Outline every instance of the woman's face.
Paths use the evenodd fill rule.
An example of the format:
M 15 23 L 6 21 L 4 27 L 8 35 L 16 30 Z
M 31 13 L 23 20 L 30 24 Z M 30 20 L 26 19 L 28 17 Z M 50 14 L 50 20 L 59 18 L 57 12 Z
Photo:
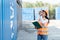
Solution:
M 41 10 L 39 14 L 41 17 L 43 13 L 42 12 Z
M 42 17 L 45 17 L 46 16 L 44 11 L 42 14 Z

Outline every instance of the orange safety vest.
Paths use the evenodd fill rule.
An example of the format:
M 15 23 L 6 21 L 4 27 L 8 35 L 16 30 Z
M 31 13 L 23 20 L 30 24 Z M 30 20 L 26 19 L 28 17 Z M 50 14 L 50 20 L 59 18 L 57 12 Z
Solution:
M 46 27 L 37 29 L 38 30 L 37 34 L 44 35 L 48 35 L 48 27 Z M 41 24 L 40 22 L 39 24 Z M 48 25 L 48 24 L 47 23 L 47 25 Z
M 44 35 L 48 35 L 48 28 L 38 28 L 40 29 L 36 29 L 38 30 L 37 34 Z

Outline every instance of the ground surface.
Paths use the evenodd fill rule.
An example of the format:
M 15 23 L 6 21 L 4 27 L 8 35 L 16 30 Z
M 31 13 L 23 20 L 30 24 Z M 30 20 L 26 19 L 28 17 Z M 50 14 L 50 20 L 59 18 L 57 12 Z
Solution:
M 60 40 L 60 26 L 59 28 L 60 24 L 59 25 L 60 21 L 56 21 L 52 20 L 51 22 L 50 20 L 50 23 L 48 27 L 48 34 L 49 32 L 48 36 L 48 40 Z M 23 27 L 23 30 L 19 30 L 17 40 L 37 40 L 37 31 L 35 29 L 31 28 L 29 29 L 24 29 Z

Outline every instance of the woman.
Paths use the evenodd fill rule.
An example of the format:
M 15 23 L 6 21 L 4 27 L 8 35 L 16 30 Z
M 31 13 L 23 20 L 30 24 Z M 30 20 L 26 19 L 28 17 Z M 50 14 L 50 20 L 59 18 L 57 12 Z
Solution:
M 48 40 L 48 25 L 49 21 L 47 16 L 47 12 L 44 10 L 43 10 L 39 12 L 40 18 L 39 16 L 38 22 L 41 26 L 42 28 L 37 29 L 38 33 L 37 31 L 38 34 L 38 36 L 37 40 Z

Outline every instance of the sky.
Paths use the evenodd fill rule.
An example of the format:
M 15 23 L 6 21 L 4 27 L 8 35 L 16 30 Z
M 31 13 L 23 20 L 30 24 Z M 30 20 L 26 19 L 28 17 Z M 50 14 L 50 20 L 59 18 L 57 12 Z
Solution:
M 60 0 L 22 0 L 22 2 L 26 2 L 35 3 L 36 1 L 40 1 L 52 4 L 56 4 L 60 3 Z

